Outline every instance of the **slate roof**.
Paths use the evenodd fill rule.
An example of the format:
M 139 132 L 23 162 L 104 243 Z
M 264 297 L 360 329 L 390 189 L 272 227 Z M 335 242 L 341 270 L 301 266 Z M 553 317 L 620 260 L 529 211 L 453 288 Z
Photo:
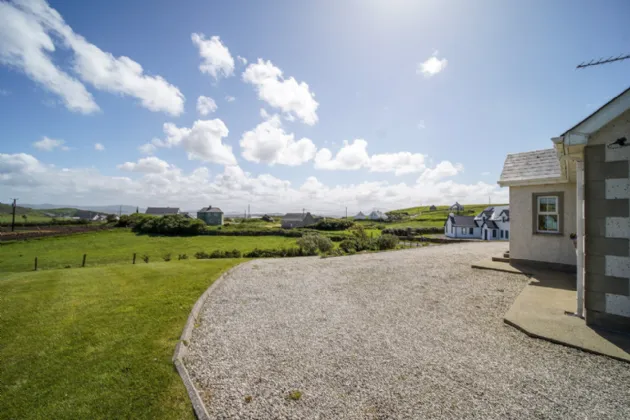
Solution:
M 501 216 L 501 214 L 505 214 L 509 219 L 510 213 L 509 209 L 504 209 L 506 210 L 503 210 L 499 216 Z
M 479 227 L 474 219 L 474 216 L 466 216 L 452 215 L 454 216 L 449 216 L 452 225 L 456 227 L 472 227 L 474 228 Z
M 217 207 L 207 206 L 209 207 L 205 207 L 198 211 L 198 213 L 202 213 L 206 212 L 213 213 L 223 213 L 221 209 Z
M 555 149 L 541 150 L 507 155 L 499 183 L 505 183 L 534 180 L 561 180 L 563 176 L 558 158 Z
M 489 229 L 498 229 L 498 227 L 494 221 L 490 220 L 486 220 L 485 223 L 485 224 L 488 228 Z
M 179 212 L 179 208 L 161 207 L 148 207 L 145 213 L 145 214 L 156 215 L 165 215 L 178 214 Z
M 303 221 L 304 219 L 309 213 L 304 213 L 306 214 L 300 213 L 288 213 L 281 219 L 284 221 Z

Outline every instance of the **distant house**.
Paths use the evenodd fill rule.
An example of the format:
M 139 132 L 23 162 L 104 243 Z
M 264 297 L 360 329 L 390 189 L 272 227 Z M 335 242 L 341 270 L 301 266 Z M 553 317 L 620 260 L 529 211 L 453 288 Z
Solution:
M 197 218 L 202 220 L 208 225 L 215 226 L 219 226 L 223 225 L 224 221 L 224 213 L 220 208 L 216 207 L 209 206 L 203 208 L 197 212 Z
M 449 209 L 451 211 L 461 212 L 464 211 L 464 206 L 463 206 L 457 202 L 456 203 L 452 205 Z
M 308 226 L 316 223 L 315 219 L 309 211 L 305 213 L 288 213 L 284 216 L 283 216 L 281 224 L 282 228 L 288 229 Z
M 358 214 L 353 217 L 355 221 L 356 220 L 366 220 L 367 218 L 367 216 L 360 211 Z
M 98 213 L 93 211 L 83 210 L 77 210 L 75 217 L 79 220 L 83 220 L 92 221 L 94 217 L 98 215 Z
M 436 211 L 437 209 L 438 208 L 434 205 L 432 205 L 429 207 L 429 211 Z
M 378 210 L 374 210 L 368 215 L 368 219 L 371 220 L 380 221 L 384 221 L 388 219 L 388 216 L 384 213 Z
M 481 237 L 481 225 L 475 220 L 475 216 L 460 216 L 453 213 L 450 213 L 444 225 L 444 232 L 447 237 L 454 238 L 460 238 L 477 239 Z
M 145 214 L 157 216 L 174 215 L 180 214 L 179 213 L 179 208 L 163 207 L 148 207 L 146 211 L 145 210 Z

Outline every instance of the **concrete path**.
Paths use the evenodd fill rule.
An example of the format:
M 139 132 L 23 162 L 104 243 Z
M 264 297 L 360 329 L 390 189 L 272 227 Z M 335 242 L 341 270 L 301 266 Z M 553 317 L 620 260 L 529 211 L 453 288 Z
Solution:
M 526 276 L 470 268 L 470 264 L 486 256 L 499 255 L 505 248 L 505 243 L 466 243 L 337 258 L 291 258 L 253 261 L 236 269 L 209 297 L 192 335 L 186 363 L 212 418 L 282 419 L 497 418 L 537 418 L 560 419 L 591 418 L 630 419 L 630 364 L 531 338 L 504 323 L 502 318 L 528 281 Z

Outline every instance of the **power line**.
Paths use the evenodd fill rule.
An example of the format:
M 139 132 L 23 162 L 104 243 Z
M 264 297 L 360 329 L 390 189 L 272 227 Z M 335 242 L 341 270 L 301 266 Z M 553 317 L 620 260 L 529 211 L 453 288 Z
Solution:
M 583 62 L 576 66 L 576 69 L 578 69 L 595 66 L 614 62 L 621 61 L 628 59 L 630 59 L 630 54 L 620 54 L 619 56 L 615 57 L 612 56 L 606 59 L 602 58 L 598 60 L 593 59 L 588 62 Z

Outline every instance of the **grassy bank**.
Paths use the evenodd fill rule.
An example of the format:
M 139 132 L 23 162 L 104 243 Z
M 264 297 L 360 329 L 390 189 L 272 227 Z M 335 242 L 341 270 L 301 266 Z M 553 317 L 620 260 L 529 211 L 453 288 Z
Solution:
M 0 272 L 20 272 L 33 270 L 34 257 L 38 257 L 38 269 L 63 268 L 69 266 L 73 268 L 81 265 L 83 253 L 87 253 L 87 266 L 117 263 L 131 263 L 133 253 L 137 253 L 137 264 L 145 264 L 141 259 L 141 255 L 148 255 L 150 262 L 160 262 L 165 254 L 171 254 L 174 260 L 180 254 L 187 254 L 189 258 L 194 258 L 194 253 L 200 251 L 227 250 L 238 249 L 243 252 L 251 251 L 256 248 L 274 248 L 289 247 L 295 244 L 295 238 L 274 237 L 238 237 L 216 236 L 173 237 L 137 235 L 126 229 L 115 229 L 115 230 L 52 238 L 45 238 L 4 244 L 0 243 Z
M 89 419 L 130 418 L 165 419 L 194 418 L 185 389 L 171 362 L 172 355 L 192 305 L 209 285 L 223 272 L 243 260 L 194 260 L 178 262 L 164 262 L 139 265 L 115 265 L 78 269 L 11 274 L 0 282 L 0 359 L 3 365 L 0 374 L 0 418 L 11 419 L 24 418 Z

